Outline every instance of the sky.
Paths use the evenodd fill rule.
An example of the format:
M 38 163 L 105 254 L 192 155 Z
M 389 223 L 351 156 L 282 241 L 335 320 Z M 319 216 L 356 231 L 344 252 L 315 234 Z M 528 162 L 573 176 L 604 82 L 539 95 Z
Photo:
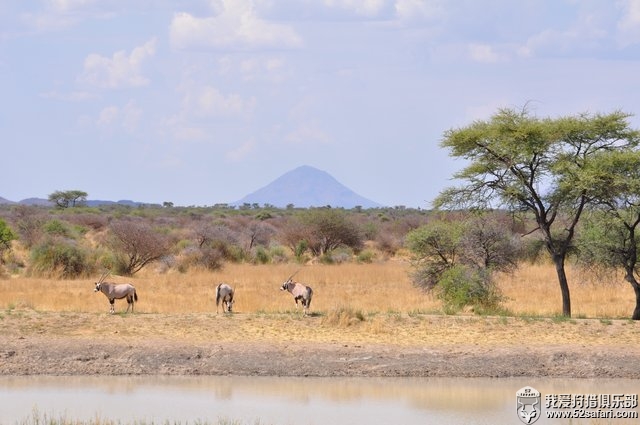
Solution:
M 439 146 L 445 131 L 490 118 L 499 108 L 527 108 L 539 118 L 619 110 L 640 114 L 640 0 L 44 0 L 0 1 L 0 133 L 2 165 L 0 196 L 12 201 L 33 197 L 45 198 L 56 190 L 83 190 L 89 199 L 126 200 L 182 206 L 204 206 L 234 202 L 303 164 L 323 170 L 360 195 L 384 205 L 426 208 L 443 189 L 456 183 L 451 176 L 465 165 Z M 629 123 L 639 129 L 640 119 L 634 115 Z

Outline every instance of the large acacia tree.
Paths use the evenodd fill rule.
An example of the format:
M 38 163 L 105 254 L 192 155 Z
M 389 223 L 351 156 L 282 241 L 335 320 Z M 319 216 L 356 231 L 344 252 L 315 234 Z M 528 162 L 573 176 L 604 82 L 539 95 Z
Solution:
M 640 282 L 638 278 L 640 270 L 640 151 L 621 153 L 617 152 L 603 156 L 593 173 L 599 173 L 602 179 L 608 181 L 608 190 L 604 192 L 598 208 L 588 214 L 578 237 L 579 259 L 588 266 L 604 266 L 610 268 L 623 268 L 624 278 L 632 286 L 635 296 L 635 306 L 631 319 L 640 321 Z
M 441 146 L 448 149 L 451 156 L 465 159 L 469 164 L 454 176 L 466 183 L 461 186 L 447 189 L 440 194 L 433 204 L 438 208 L 453 207 L 486 208 L 505 207 L 532 215 L 536 225 L 530 232 L 539 231 L 543 236 L 546 248 L 555 266 L 562 297 L 562 311 L 565 316 L 571 316 L 570 292 L 565 269 L 565 261 L 571 247 L 577 225 L 586 207 L 598 201 L 606 182 L 593 174 L 588 164 L 598 160 L 602 152 L 634 150 L 638 145 L 640 134 L 628 124 L 629 114 L 617 111 L 609 114 L 584 114 L 554 118 L 537 118 L 525 110 L 501 109 L 488 120 L 475 122 L 466 127 L 446 131 Z

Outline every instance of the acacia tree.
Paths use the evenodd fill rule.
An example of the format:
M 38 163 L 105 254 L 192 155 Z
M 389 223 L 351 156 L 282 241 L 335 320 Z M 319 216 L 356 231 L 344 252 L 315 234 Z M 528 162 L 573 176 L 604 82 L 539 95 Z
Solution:
M 623 268 L 624 278 L 632 286 L 635 296 L 635 306 L 631 319 L 640 321 L 640 283 L 637 277 L 640 273 L 639 255 L 640 251 L 640 238 L 638 234 L 640 227 L 640 151 L 626 153 L 617 153 L 604 156 L 594 174 L 599 173 L 600 179 L 607 181 L 609 189 L 602 194 L 602 200 L 597 209 L 587 216 L 578 238 L 579 258 L 582 263 L 591 266 L 597 265 L 609 268 Z
M 562 311 L 564 316 L 571 316 L 570 292 L 565 269 L 565 261 L 571 247 L 577 226 L 585 207 L 598 201 L 604 182 L 591 178 L 589 163 L 597 160 L 602 151 L 631 151 L 638 145 L 640 134 L 629 127 L 628 119 L 630 115 L 618 111 L 608 114 L 592 114 L 540 119 L 529 114 L 527 110 L 501 109 L 487 121 L 477 121 L 467 127 L 446 131 L 441 146 L 450 150 L 450 155 L 468 160 L 469 164 L 454 176 L 467 184 L 443 191 L 433 203 L 436 208 L 459 207 L 482 208 L 503 207 L 533 215 L 536 225 L 530 232 L 538 231 L 542 233 L 546 248 L 555 266 L 562 298 Z
M 74 207 L 78 205 L 84 204 L 88 195 L 86 192 L 78 190 L 69 190 L 65 191 L 56 191 L 52 193 L 48 197 L 48 201 L 55 203 L 58 207 L 63 208 Z
M 363 245 L 362 235 L 358 225 L 351 220 L 343 210 L 328 208 L 313 208 L 302 214 L 300 218 L 308 233 L 308 246 L 314 255 L 321 256 L 326 253 L 341 246 L 346 246 L 359 251 Z

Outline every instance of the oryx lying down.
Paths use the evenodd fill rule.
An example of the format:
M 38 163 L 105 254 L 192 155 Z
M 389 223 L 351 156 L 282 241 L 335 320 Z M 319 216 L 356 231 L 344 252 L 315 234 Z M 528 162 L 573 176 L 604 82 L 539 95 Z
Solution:
M 216 311 L 217 315 L 220 302 L 222 300 L 223 308 L 223 312 L 225 311 L 225 307 L 227 312 L 232 312 L 232 307 L 234 303 L 234 289 L 226 283 L 220 283 L 216 288 Z
M 130 308 L 132 313 L 134 310 L 134 304 L 138 299 L 135 287 L 132 285 L 127 283 L 117 284 L 103 281 L 108 274 L 103 274 L 99 281 L 95 283 L 95 288 L 94 292 L 101 292 L 109 299 L 110 305 L 110 312 L 111 314 L 115 313 L 114 303 L 116 299 L 121 299 L 126 298 L 128 304 L 126 312 L 128 313 Z
M 292 280 L 293 275 L 285 281 L 282 285 L 280 289 L 282 291 L 286 290 L 292 294 L 294 298 L 296 305 L 296 311 L 298 308 L 298 301 L 300 301 L 303 307 L 305 317 L 307 315 L 309 309 L 313 294 L 312 288 L 303 284 L 296 282 Z

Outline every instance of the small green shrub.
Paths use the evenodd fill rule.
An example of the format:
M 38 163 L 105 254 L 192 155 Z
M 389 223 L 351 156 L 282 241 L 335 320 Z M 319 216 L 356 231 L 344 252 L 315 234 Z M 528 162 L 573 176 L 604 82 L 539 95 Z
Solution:
M 92 272 L 92 267 L 88 264 L 86 251 L 73 242 L 66 240 L 59 240 L 49 239 L 33 248 L 31 252 L 31 273 L 37 275 L 59 275 L 63 278 L 75 278 Z
M 286 263 L 288 260 L 287 252 L 285 248 L 284 247 L 279 245 L 277 245 L 270 247 L 269 252 L 269 253 L 271 257 L 271 262 L 274 263 Z
M 269 252 L 263 246 L 259 246 L 255 249 L 254 258 L 254 263 L 259 264 L 267 264 L 271 262 L 271 256 Z
M 51 236 L 58 236 L 67 238 L 71 237 L 72 232 L 68 223 L 55 219 L 53 219 L 44 224 L 44 229 L 45 233 Z
M 372 263 L 376 256 L 375 252 L 371 250 L 366 249 L 362 251 L 357 255 L 357 261 L 360 263 Z
M 455 266 L 443 272 L 437 286 L 438 296 L 443 302 L 445 310 L 448 314 L 458 311 L 467 306 L 476 307 L 483 311 L 487 309 L 497 309 L 501 301 L 501 296 L 491 281 L 489 275 L 479 270 L 463 266 Z
M 295 247 L 294 254 L 297 259 L 301 259 L 308 249 L 308 241 L 303 239 L 298 242 Z

